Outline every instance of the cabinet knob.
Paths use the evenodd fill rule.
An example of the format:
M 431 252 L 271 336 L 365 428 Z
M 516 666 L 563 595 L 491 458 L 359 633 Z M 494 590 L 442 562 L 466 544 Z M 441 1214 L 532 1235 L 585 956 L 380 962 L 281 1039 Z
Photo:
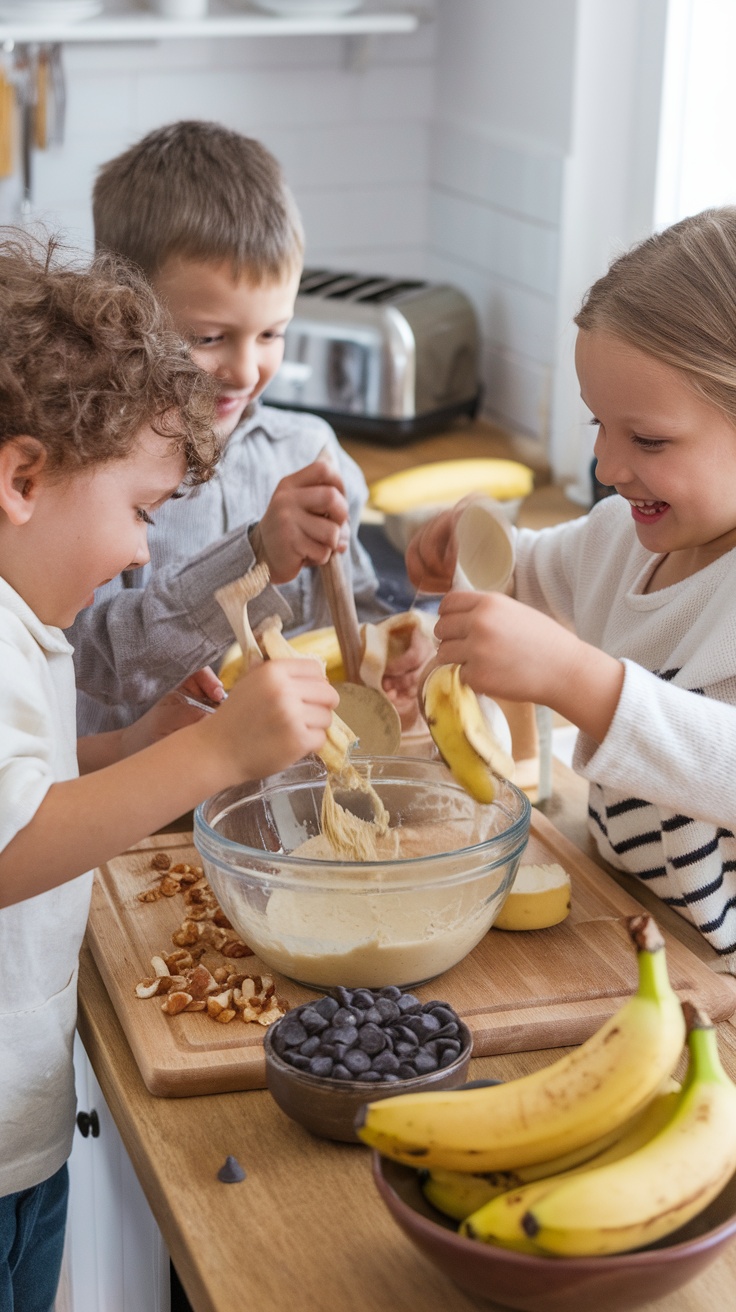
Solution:
M 76 1120 L 77 1127 L 84 1138 L 86 1138 L 91 1134 L 93 1138 L 99 1137 L 100 1131 L 99 1119 L 96 1111 L 93 1110 L 88 1113 L 84 1111 L 80 1111 L 77 1115 Z

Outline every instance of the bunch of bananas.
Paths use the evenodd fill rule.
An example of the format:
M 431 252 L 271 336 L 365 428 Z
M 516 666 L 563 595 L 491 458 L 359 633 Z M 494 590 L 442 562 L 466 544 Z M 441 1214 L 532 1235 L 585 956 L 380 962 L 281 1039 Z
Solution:
M 461 1223 L 461 1233 L 477 1240 L 539 1255 L 600 1255 L 637 1249 L 669 1234 L 708 1206 L 736 1172 L 736 1087 L 720 1065 L 714 1028 L 692 1004 L 679 1002 L 667 975 L 663 939 L 650 916 L 632 916 L 627 925 L 638 954 L 638 991 L 584 1044 L 544 1069 L 506 1084 L 476 1089 L 400 1096 L 366 1106 L 358 1134 L 387 1157 L 422 1168 L 424 1194 L 434 1206 Z M 671 1079 L 687 1033 L 689 1065 L 682 1088 Z

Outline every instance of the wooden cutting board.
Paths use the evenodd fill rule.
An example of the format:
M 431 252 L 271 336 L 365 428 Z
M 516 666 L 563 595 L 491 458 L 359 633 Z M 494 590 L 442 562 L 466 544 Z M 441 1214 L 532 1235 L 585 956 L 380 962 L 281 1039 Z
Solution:
M 415 992 L 424 1000 L 437 997 L 448 1001 L 472 1029 L 476 1057 L 576 1044 L 592 1034 L 636 988 L 636 962 L 623 919 L 643 908 L 569 841 L 542 815 L 534 809 L 525 863 L 559 862 L 572 879 L 572 911 L 565 922 L 550 929 L 526 933 L 491 930 L 463 962 Z M 153 850 L 169 851 L 173 861 L 201 862 L 188 834 L 162 834 L 149 839 L 96 871 L 88 933 L 89 944 L 147 1088 L 153 1095 L 175 1097 L 265 1087 L 262 1026 L 237 1019 L 224 1026 L 197 1012 L 168 1018 L 160 1009 L 161 998 L 138 1000 L 134 984 L 151 974 L 150 957 L 173 950 L 170 936 L 185 916 L 181 896 L 144 904 L 136 894 L 156 881 L 149 862 Z M 728 1018 L 736 1009 L 736 990 L 674 938 L 666 935 L 670 978 L 681 997 L 692 997 L 717 1022 Z M 233 969 L 274 975 L 277 994 L 295 1005 L 318 994 L 281 977 L 253 956 L 231 963 Z

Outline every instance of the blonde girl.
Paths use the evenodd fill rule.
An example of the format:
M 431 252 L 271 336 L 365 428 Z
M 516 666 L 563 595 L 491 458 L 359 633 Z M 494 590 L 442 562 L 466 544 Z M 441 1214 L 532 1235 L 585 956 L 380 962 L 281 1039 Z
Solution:
M 580 728 L 573 768 L 590 781 L 589 824 L 603 858 L 638 878 L 697 927 L 733 974 L 736 966 L 736 208 L 721 208 L 688 218 L 621 255 L 588 292 L 578 316 L 576 364 L 582 396 L 596 426 L 597 478 L 617 491 L 579 520 L 537 532 L 517 531 L 513 596 L 451 592 L 443 599 L 436 631 L 442 660 L 461 663 L 465 681 L 480 693 L 550 705 Z M 452 514 L 434 519 L 410 544 L 406 566 L 417 587 L 449 589 L 456 558 Z

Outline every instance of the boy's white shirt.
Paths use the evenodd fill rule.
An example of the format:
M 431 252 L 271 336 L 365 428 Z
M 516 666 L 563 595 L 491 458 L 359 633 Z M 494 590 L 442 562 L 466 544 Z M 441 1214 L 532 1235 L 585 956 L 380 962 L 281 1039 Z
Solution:
M 736 549 L 688 579 L 650 594 L 643 591 L 657 560 L 638 543 L 627 501 L 614 495 L 601 502 L 588 516 L 547 530 L 516 532 L 516 597 L 568 625 L 584 640 L 625 662 L 624 686 L 614 718 L 602 745 L 580 733 L 573 766 L 590 781 L 590 827 L 604 859 L 645 881 L 648 887 L 698 927 L 732 972 L 736 971 Z
M 78 956 L 88 915 L 93 875 L 89 872 L 56 888 L 0 910 L 0 1196 L 26 1189 L 48 1178 L 64 1163 L 70 1152 L 74 1127 L 75 1101 L 72 1048 L 76 1020 Z M 34 816 L 51 784 L 78 776 L 76 741 L 76 697 L 71 647 L 59 628 L 44 625 L 4 579 L 0 582 L 0 851 Z

